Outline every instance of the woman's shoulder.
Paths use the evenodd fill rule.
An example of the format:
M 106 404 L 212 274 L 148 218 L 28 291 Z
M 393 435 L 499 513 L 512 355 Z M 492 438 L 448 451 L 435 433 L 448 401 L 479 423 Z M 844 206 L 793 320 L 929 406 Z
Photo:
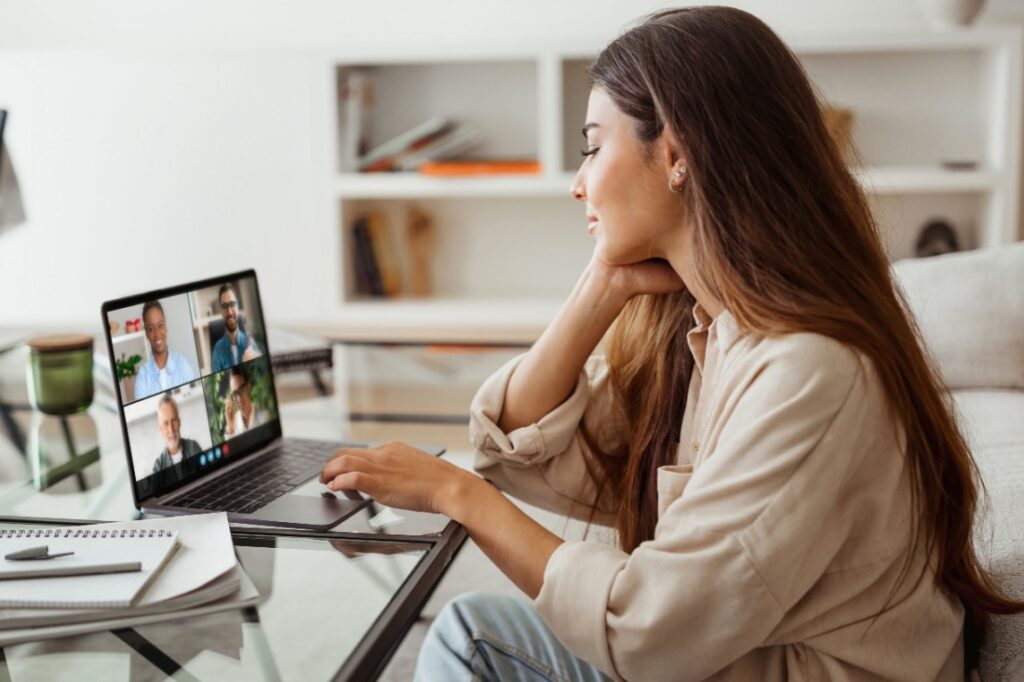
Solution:
M 777 394 L 792 391 L 805 391 L 816 386 L 827 387 L 837 391 L 848 392 L 858 387 L 866 391 L 874 381 L 872 366 L 866 355 L 852 345 L 823 334 L 811 332 L 799 332 L 769 336 L 745 335 L 729 349 L 725 365 L 733 380 L 749 384 L 755 382 L 770 385 L 772 392 Z
M 752 335 L 747 337 L 750 341 L 749 350 L 769 360 L 794 364 L 819 365 L 825 363 L 849 368 L 859 365 L 862 360 L 861 352 L 852 345 L 821 333 L 809 332 L 794 332 L 767 336 L 758 336 Z

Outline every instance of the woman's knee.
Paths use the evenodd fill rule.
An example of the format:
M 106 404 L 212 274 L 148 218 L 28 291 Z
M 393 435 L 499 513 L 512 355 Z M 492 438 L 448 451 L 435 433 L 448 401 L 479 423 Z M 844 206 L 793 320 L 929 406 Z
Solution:
M 523 607 L 519 600 L 511 596 L 482 592 L 467 592 L 456 597 L 447 603 L 436 618 L 435 627 L 451 630 L 455 629 L 465 634 L 468 638 L 483 630 L 500 630 L 502 624 L 514 617 Z
M 516 600 L 511 597 L 481 592 L 470 592 L 459 595 L 447 603 L 438 614 L 427 633 L 420 652 L 417 673 L 432 670 L 436 672 L 439 666 L 454 666 L 461 669 L 469 669 L 476 650 L 476 639 L 484 633 L 495 634 L 502 631 L 499 623 L 508 617 L 501 614 L 515 608 Z

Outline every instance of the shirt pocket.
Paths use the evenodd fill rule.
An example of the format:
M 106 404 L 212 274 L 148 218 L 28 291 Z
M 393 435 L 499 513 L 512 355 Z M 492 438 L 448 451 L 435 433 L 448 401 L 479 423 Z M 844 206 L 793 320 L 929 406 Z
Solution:
M 657 471 L 658 513 L 659 519 L 672 503 L 681 496 L 693 474 L 693 465 L 688 464 L 684 465 L 668 465 L 659 467 Z

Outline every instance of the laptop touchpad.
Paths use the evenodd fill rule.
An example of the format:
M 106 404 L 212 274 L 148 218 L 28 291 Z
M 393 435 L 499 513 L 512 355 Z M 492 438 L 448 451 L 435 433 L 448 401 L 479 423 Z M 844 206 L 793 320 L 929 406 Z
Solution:
M 341 499 L 345 498 L 352 499 L 364 499 L 359 493 L 352 491 L 340 491 L 332 494 L 325 484 L 320 482 L 318 477 L 314 476 L 301 485 L 288 492 L 288 495 L 297 495 L 305 497 L 320 498 L 325 495 L 332 495 L 337 498 Z

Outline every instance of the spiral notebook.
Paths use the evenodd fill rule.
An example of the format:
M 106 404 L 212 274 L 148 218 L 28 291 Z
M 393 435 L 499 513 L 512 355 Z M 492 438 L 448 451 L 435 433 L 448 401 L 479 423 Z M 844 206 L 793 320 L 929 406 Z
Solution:
M 47 545 L 50 555 L 73 551 L 73 555 L 33 562 L 43 569 L 137 561 L 141 563 L 142 571 L 120 573 L 0 580 L 0 608 L 121 608 L 135 605 L 178 547 L 178 532 L 165 530 L 119 529 L 48 528 L 34 529 L 0 530 L 0 574 L 24 571 L 27 562 L 3 559 L 7 554 L 36 546 Z

